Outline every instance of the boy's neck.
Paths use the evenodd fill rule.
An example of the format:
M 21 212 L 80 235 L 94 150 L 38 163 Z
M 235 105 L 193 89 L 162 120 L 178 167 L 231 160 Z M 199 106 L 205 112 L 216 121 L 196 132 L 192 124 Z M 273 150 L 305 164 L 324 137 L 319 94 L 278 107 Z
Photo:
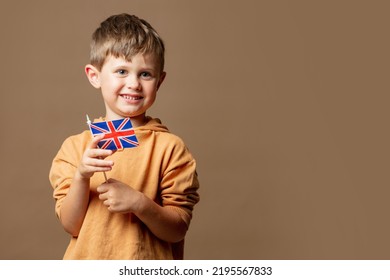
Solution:
M 135 117 L 131 117 L 130 120 L 131 118 L 131 124 L 132 122 L 133 127 L 137 127 L 145 125 L 147 121 L 147 118 L 145 114 Z

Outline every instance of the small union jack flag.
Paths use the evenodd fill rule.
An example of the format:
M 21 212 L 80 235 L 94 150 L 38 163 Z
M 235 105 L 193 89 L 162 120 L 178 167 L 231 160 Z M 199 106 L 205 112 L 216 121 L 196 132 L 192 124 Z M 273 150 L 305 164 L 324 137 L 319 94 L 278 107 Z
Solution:
M 129 118 L 115 120 L 99 122 L 94 123 L 90 123 L 88 118 L 88 122 L 92 135 L 94 136 L 102 134 L 105 134 L 104 139 L 98 142 L 98 147 L 102 149 L 119 150 L 126 148 L 131 148 L 139 146 L 139 144 L 130 120 Z

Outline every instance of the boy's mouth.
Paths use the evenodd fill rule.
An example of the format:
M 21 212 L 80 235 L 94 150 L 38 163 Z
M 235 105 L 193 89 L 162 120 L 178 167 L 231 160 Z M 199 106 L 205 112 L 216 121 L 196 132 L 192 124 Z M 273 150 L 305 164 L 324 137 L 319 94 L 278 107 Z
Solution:
M 142 96 L 137 95 L 121 94 L 120 95 L 121 97 L 128 100 L 139 100 L 143 98 Z

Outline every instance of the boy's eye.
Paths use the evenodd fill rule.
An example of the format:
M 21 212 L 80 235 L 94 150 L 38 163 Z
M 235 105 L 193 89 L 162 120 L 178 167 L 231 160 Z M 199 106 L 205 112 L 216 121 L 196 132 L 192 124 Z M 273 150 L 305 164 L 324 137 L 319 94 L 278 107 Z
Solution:
M 123 75 L 127 74 L 127 71 L 122 69 L 118 70 L 117 69 L 117 73 L 121 75 Z
M 142 72 L 140 75 L 141 77 L 146 78 L 150 78 L 152 76 L 151 73 L 147 72 Z

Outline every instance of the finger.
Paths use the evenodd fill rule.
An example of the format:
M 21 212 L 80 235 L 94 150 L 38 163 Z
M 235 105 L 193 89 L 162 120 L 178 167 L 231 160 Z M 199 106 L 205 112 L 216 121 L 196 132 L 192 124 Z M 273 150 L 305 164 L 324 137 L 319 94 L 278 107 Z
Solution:
M 102 192 L 104 193 L 99 194 L 99 200 L 105 201 L 105 199 L 106 201 L 108 197 L 106 192 Z
M 92 173 L 99 172 L 108 172 L 112 170 L 112 167 L 93 167 L 89 169 L 89 172 L 94 172 Z
M 86 155 L 91 158 L 96 158 L 103 159 L 113 154 L 114 153 L 110 150 L 96 149 L 92 148 L 94 149 L 89 149 L 86 151 Z
M 114 162 L 110 160 L 106 160 L 95 158 L 86 158 L 84 162 L 85 166 L 88 166 L 92 168 L 109 168 L 111 171 L 111 169 L 114 164 Z
M 100 134 L 96 136 L 94 136 L 89 146 L 89 148 L 94 149 L 92 148 L 97 148 L 97 144 L 103 139 L 105 135 L 103 134 L 104 133 Z
M 102 195 L 102 194 L 107 192 L 109 190 L 109 186 L 107 184 L 103 184 L 97 187 L 97 192 L 100 193 L 99 197 L 100 199 L 100 195 Z M 107 198 L 107 194 L 105 197 L 101 196 L 104 198 L 108 199 Z

